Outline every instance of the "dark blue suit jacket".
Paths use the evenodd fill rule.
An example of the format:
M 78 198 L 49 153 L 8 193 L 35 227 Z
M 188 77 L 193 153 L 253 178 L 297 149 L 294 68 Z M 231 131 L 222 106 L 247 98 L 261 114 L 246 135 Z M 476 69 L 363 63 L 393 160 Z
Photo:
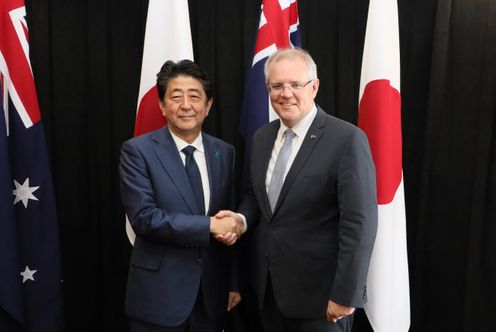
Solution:
M 249 270 L 251 274 L 250 280 L 258 293 L 260 304 L 263 303 L 269 265 L 275 299 L 281 312 L 292 318 L 325 318 L 328 299 L 346 306 L 361 307 L 365 301 L 365 285 L 369 262 L 377 229 L 377 210 L 375 170 L 366 136 L 359 128 L 329 115 L 319 108 L 318 112 L 285 179 L 274 213 L 270 208 L 265 183 L 267 169 L 273 146 L 280 124 L 279 119 L 261 128 L 254 134 L 251 156 L 251 186 L 238 211 L 247 217 L 248 231 L 253 232 L 250 243 L 253 256 Z
M 210 234 L 210 216 L 222 209 L 232 209 L 234 202 L 233 180 L 234 148 L 221 140 L 202 133 L 210 186 L 210 204 L 207 215 L 200 215 L 185 169 L 174 141 L 167 126 L 158 130 L 132 139 L 122 145 L 120 165 L 121 183 L 121 193 L 124 209 L 137 236 L 131 257 L 126 298 L 126 312 L 129 317 L 163 326 L 176 326 L 184 322 L 191 312 L 199 291 L 203 292 L 204 302 L 208 315 L 215 320 L 227 311 L 228 290 L 236 289 L 232 249 L 216 241 Z

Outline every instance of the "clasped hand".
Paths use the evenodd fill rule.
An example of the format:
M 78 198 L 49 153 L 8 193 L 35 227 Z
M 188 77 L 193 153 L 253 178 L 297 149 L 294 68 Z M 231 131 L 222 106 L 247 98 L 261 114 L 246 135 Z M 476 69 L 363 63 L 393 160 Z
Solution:
M 327 313 L 327 320 L 335 323 L 340 319 L 347 316 L 352 314 L 355 310 L 355 308 L 341 305 L 330 300 L 329 299 L 326 315 Z
M 227 210 L 221 210 L 213 217 L 211 217 L 210 230 L 211 232 L 217 240 L 227 245 L 233 245 L 242 235 L 244 231 L 244 224 L 242 218 L 234 212 Z

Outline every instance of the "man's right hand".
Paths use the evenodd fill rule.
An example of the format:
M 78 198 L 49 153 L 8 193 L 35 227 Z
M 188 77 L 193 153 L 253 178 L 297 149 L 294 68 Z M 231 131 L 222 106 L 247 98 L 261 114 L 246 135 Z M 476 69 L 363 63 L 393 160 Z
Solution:
M 231 245 L 235 243 L 237 239 L 241 237 L 243 230 L 244 226 L 237 221 L 235 217 L 227 216 L 220 217 L 216 216 L 210 218 L 210 231 L 214 236 L 218 240 L 222 242 L 227 245 Z

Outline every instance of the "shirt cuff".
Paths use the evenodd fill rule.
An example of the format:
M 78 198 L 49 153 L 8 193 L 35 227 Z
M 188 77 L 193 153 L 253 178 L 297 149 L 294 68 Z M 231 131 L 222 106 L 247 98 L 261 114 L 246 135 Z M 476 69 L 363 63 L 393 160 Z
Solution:
M 244 226 L 243 232 L 244 234 L 247 230 L 247 225 L 246 218 L 243 214 L 239 213 L 235 213 L 242 219 Z

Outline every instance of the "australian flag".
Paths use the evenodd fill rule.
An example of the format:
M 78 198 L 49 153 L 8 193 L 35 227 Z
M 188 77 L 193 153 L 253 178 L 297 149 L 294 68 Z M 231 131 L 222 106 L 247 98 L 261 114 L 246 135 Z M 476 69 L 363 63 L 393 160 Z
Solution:
M 61 277 L 59 242 L 54 197 L 42 122 L 29 57 L 28 35 L 25 6 L 23 0 L 0 0 L 0 332 L 54 332 L 63 331 Z
M 297 47 L 301 47 L 301 36 L 298 27 L 299 25 L 297 0 L 263 0 L 253 59 L 246 78 L 243 103 L 240 121 L 240 131 L 245 143 L 245 161 L 244 174 L 248 175 L 249 156 L 251 148 L 251 140 L 255 131 L 262 126 L 277 117 L 275 113 L 270 105 L 264 75 L 264 65 L 268 57 L 280 48 Z M 246 175 L 242 178 L 246 179 Z

